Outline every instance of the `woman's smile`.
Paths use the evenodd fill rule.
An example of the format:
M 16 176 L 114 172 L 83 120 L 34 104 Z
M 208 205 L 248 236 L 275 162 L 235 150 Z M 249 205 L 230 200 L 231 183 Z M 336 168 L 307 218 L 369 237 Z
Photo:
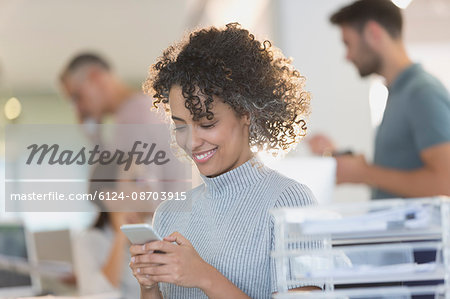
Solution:
M 210 110 L 213 114 L 212 118 L 208 119 L 204 117 L 198 120 L 194 120 L 190 110 L 186 108 L 186 100 L 183 94 L 182 87 L 178 85 L 173 85 L 170 90 L 169 95 L 169 101 L 170 109 L 175 126 L 176 140 L 178 144 L 195 163 L 200 173 L 205 176 L 212 177 L 220 175 L 241 165 L 250 159 L 252 155 L 249 144 L 249 128 L 250 122 L 247 116 L 238 116 L 230 105 L 222 101 L 224 100 L 214 95 Z M 202 102 L 207 101 L 204 96 L 200 95 Z
M 204 163 L 211 159 L 213 157 L 217 150 L 217 146 L 216 148 L 206 151 L 192 153 L 192 156 L 195 162 L 198 163 Z

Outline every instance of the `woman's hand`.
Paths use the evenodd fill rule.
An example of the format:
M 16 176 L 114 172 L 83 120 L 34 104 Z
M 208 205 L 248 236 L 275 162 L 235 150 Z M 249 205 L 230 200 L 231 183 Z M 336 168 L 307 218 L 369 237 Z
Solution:
M 215 269 L 201 258 L 189 241 L 178 232 L 175 232 L 161 241 L 155 241 L 141 245 L 141 251 L 150 252 L 147 254 L 138 254 L 133 256 L 131 265 L 134 273 L 135 271 L 139 277 L 149 275 L 145 281 L 163 282 L 170 283 L 185 287 L 189 287 L 206 288 L 210 277 L 209 273 Z M 161 251 L 165 253 L 154 253 L 154 251 Z M 171 243 L 176 241 L 176 244 Z
M 232 283 L 216 269 L 207 263 L 202 259 L 188 240 L 178 232 L 175 232 L 161 241 L 155 241 L 147 243 L 143 245 L 133 245 L 130 249 L 132 255 L 132 259 L 130 265 L 136 277 L 141 285 L 151 287 L 152 283 L 163 282 L 170 283 L 185 287 L 196 287 L 202 289 L 209 298 L 233 298 L 238 299 L 243 298 L 248 299 L 250 298 Z M 154 253 L 160 251 L 165 253 Z
M 136 261 L 139 259 L 144 259 L 141 257 L 146 257 L 146 259 L 150 259 L 151 256 L 154 255 L 153 251 L 146 250 L 145 245 L 143 245 L 131 245 L 130 248 L 131 257 L 131 261 L 129 265 L 131 269 L 133 274 L 138 281 L 141 286 L 148 289 L 156 286 L 158 281 L 151 279 L 150 275 L 141 273 L 140 269 L 143 267 L 153 267 L 158 265 L 147 263 L 137 263 Z

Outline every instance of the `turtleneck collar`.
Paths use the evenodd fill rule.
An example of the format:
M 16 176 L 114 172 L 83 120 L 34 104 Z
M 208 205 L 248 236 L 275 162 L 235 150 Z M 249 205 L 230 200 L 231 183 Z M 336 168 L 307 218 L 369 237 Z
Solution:
M 205 184 L 207 190 L 211 195 L 213 197 L 219 196 L 225 194 L 233 194 L 262 179 L 270 170 L 256 157 L 251 158 L 251 159 L 234 169 L 218 176 L 212 178 L 201 175 L 201 177 Z

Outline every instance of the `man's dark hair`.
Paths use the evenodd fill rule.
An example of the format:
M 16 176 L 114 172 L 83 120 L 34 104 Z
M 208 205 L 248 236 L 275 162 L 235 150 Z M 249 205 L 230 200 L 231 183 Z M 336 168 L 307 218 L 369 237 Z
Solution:
M 95 65 L 107 71 L 111 71 L 111 67 L 110 65 L 105 59 L 98 55 L 93 53 L 81 53 L 74 57 L 68 64 L 62 73 L 60 77 L 61 81 L 63 81 L 67 75 L 72 73 L 81 67 L 87 65 Z
M 335 25 L 349 25 L 361 32 L 368 21 L 372 20 L 380 24 L 389 34 L 394 39 L 401 37 L 402 27 L 402 17 L 400 9 L 390 0 L 359 0 L 347 6 L 343 7 L 338 11 L 333 14 L 330 18 L 330 22 Z

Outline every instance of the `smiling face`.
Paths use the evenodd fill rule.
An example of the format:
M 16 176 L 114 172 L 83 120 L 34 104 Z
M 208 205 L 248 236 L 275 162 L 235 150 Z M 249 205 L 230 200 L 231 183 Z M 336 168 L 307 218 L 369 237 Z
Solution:
M 176 141 L 195 162 L 200 173 L 209 177 L 214 177 L 229 171 L 241 165 L 250 159 L 252 155 L 249 144 L 249 129 L 250 121 L 248 116 L 238 117 L 230 105 L 223 102 L 218 98 L 214 98 L 211 111 L 214 115 L 213 119 L 209 120 L 205 117 L 197 121 L 192 121 L 192 115 L 189 110 L 185 107 L 185 99 L 182 94 L 181 86 L 175 85 L 170 89 L 169 98 L 169 102 L 171 115 L 176 127 Z
M 358 32 L 356 29 L 348 25 L 341 26 L 342 39 L 346 47 L 346 59 L 354 64 L 358 70 L 361 77 L 365 77 L 371 74 L 375 73 L 379 73 L 381 66 L 381 59 L 379 55 L 371 48 L 365 39 L 363 34 Z

